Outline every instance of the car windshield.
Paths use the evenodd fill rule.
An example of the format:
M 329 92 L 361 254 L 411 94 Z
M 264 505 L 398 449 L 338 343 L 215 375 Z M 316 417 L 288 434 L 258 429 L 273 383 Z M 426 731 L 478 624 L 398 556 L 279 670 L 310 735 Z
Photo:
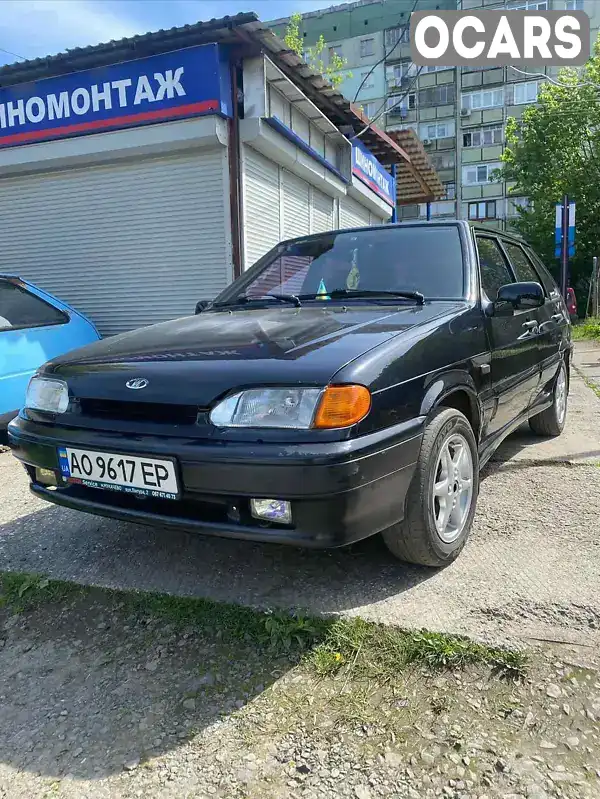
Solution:
M 407 300 L 415 293 L 422 295 L 428 300 L 462 298 L 464 294 L 463 258 L 458 226 L 399 226 L 327 233 L 314 237 L 294 240 L 273 251 L 256 275 L 237 292 L 228 298 L 228 302 L 255 300 L 271 295 L 273 299 L 285 300 L 291 298 L 329 300 L 346 299 L 353 294 L 373 297 L 378 294 L 408 293 Z

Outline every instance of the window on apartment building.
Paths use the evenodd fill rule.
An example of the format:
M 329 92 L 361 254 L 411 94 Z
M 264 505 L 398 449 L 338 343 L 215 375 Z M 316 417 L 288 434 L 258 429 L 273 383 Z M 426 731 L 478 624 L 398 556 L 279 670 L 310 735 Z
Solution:
M 374 55 L 375 49 L 375 42 L 374 38 L 360 39 L 360 57 L 362 58 Z
M 414 110 L 417 105 L 416 93 L 411 93 L 402 99 L 401 95 L 397 96 L 389 96 L 386 101 L 386 109 L 388 114 L 392 115 L 405 116 L 409 110 Z
M 514 104 L 522 104 L 533 103 L 537 101 L 538 93 L 538 84 L 535 80 L 530 82 L 518 83 L 514 85 Z
M 456 94 L 454 84 L 446 84 L 444 85 L 423 89 L 419 91 L 419 105 L 422 107 L 428 107 L 454 103 Z
M 404 61 L 406 62 L 401 62 L 393 66 L 393 72 L 394 76 L 403 79 L 412 78 L 416 76 L 418 72 L 417 66 L 411 61 Z
M 451 151 L 452 152 L 433 153 L 429 154 L 429 158 L 432 165 L 436 170 L 449 169 L 455 169 L 455 153 Z
M 386 67 L 386 80 L 389 89 L 398 88 L 407 82 L 412 80 L 417 74 L 417 66 L 410 61 L 405 61 Z
M 363 112 L 369 119 L 373 119 L 377 111 L 377 104 L 374 102 L 367 102 L 361 104 L 361 108 Z
M 454 202 L 442 201 L 432 202 L 431 201 L 429 210 L 431 217 L 448 216 L 454 217 L 456 212 L 456 206 Z M 420 204 L 420 212 L 419 214 L 421 218 L 426 218 L 427 214 L 427 204 Z
M 463 166 L 462 174 L 463 176 L 463 184 L 468 185 L 475 185 L 488 183 L 492 180 L 492 176 L 495 170 L 499 169 L 502 165 L 498 162 L 483 164 Z
M 423 68 L 423 73 L 432 73 L 454 68 L 455 67 L 445 66 L 440 66 L 428 65 Z
M 420 135 L 422 139 L 429 139 L 431 140 L 445 138 L 454 136 L 455 132 L 455 123 L 453 119 L 441 122 L 435 122 L 422 124 L 420 130 Z
M 496 200 L 485 201 L 469 203 L 468 208 L 468 216 L 469 220 L 475 220 L 496 219 Z
M 335 45 L 328 48 L 329 59 L 330 63 L 334 57 L 334 56 L 343 57 L 343 49 L 342 45 Z
M 444 195 L 443 199 L 448 200 L 452 200 L 456 199 L 456 182 L 447 182 L 443 183 L 444 191 Z
M 514 0 L 511 2 L 507 2 L 506 5 L 507 10 L 516 10 L 539 11 L 548 9 L 548 0 Z
M 565 10 L 584 10 L 584 0 L 565 0 Z
M 520 215 L 520 210 L 527 210 L 532 207 L 532 203 L 528 197 L 523 196 L 507 197 L 507 216 L 512 217 L 516 217 Z
M 385 33 L 385 46 L 387 51 L 394 47 L 400 43 L 410 43 L 410 31 L 408 23 L 407 25 L 386 30 Z
M 502 125 L 496 125 L 470 130 L 463 133 L 463 148 L 490 146 L 503 143 L 503 129 Z
M 475 110 L 494 107 L 500 107 L 504 105 L 504 91 L 502 87 L 498 89 L 483 90 L 462 94 L 461 107 L 465 109 Z

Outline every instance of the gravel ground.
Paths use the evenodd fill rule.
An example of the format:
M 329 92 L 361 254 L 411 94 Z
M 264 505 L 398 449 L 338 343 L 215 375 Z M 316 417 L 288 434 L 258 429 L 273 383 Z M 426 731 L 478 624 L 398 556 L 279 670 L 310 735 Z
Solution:
M 59 797 L 66 799 L 210 799 L 380 799 L 427 799 L 441 796 L 447 799 L 593 799 L 600 796 L 600 682 L 598 654 L 568 646 L 536 649 L 526 679 L 519 683 L 501 680 L 482 667 L 431 673 L 420 667 L 369 684 L 342 676 L 317 679 L 309 665 L 250 645 L 229 643 L 218 629 L 178 628 L 143 612 L 134 615 L 111 593 L 96 588 L 86 595 L 43 604 L 17 615 L 0 608 L 0 796 L 4 799 Z
M 558 440 L 533 439 L 525 429 L 507 440 L 485 472 L 472 538 L 456 563 L 439 573 L 396 563 L 376 538 L 348 549 L 324 552 L 232 541 L 125 524 L 53 507 L 29 495 L 24 471 L 9 453 L 0 454 L 0 570 L 44 572 L 54 577 L 103 586 L 155 590 L 172 594 L 204 596 L 260 607 L 303 607 L 318 612 L 352 614 L 405 626 L 464 633 L 486 639 L 541 638 L 587 645 L 600 644 L 600 517 L 597 511 L 600 483 L 600 400 L 576 374 L 572 381 L 567 429 Z M 587 348 L 583 354 L 585 364 L 596 360 Z

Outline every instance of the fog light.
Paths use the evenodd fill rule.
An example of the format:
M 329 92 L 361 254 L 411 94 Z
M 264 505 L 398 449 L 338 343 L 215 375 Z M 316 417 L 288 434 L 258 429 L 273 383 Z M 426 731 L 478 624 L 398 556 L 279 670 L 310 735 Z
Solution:
M 48 469 L 36 467 L 35 473 L 36 477 L 36 481 L 44 485 L 51 486 L 57 486 L 57 477 L 54 471 Z
M 250 507 L 252 516 L 256 518 L 290 525 L 292 518 L 290 502 L 276 499 L 250 499 Z

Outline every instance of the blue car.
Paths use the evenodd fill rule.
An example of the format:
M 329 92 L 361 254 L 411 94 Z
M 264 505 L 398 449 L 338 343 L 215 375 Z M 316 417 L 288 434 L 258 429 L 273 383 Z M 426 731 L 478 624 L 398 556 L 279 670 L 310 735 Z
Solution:
M 16 416 L 24 401 L 26 389 L 30 379 L 40 366 L 47 361 L 100 338 L 98 331 L 89 320 L 69 306 L 31 284 L 14 276 L 0 274 L 0 441 L 5 435 L 8 422 Z

